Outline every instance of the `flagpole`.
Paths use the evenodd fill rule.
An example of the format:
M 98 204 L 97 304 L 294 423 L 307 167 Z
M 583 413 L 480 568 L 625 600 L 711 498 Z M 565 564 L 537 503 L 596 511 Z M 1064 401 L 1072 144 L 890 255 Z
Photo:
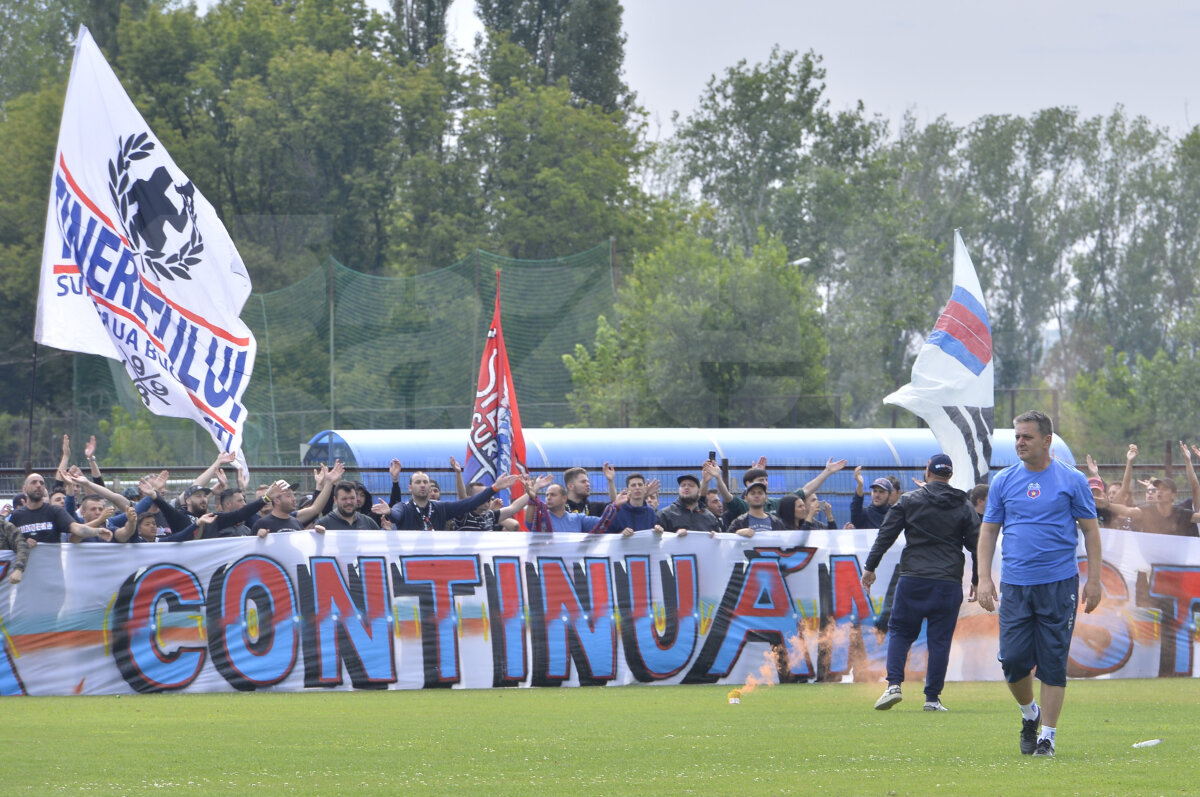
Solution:
M 497 319 L 502 329 L 501 292 L 501 272 L 499 268 L 495 269 L 496 285 L 495 305 L 497 309 Z M 507 359 L 505 356 L 503 363 L 498 361 L 497 375 L 499 380 L 507 380 L 507 370 L 508 366 Z M 498 402 L 493 410 L 498 418 L 500 408 Z M 498 384 L 505 384 L 505 381 L 499 381 Z M 497 478 L 503 474 L 497 473 Z M 504 369 L 503 374 L 500 368 Z
M 33 347 L 32 366 L 29 405 L 29 424 L 27 446 L 26 474 L 31 473 L 33 469 L 33 436 L 34 410 L 36 394 L 38 344 L 35 340 Z

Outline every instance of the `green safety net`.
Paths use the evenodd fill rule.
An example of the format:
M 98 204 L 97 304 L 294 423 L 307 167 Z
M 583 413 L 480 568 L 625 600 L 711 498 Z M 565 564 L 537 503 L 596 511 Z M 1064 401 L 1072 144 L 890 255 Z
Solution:
M 562 357 L 579 343 L 592 344 L 599 315 L 611 314 L 616 292 L 612 246 L 607 242 L 583 252 L 550 260 L 518 260 L 478 251 L 449 267 L 408 277 L 380 277 L 357 272 L 332 259 L 285 289 L 250 296 L 241 316 L 257 337 L 258 351 L 253 375 L 244 397 L 249 413 L 244 435 L 247 460 L 260 466 L 298 463 L 301 445 L 327 428 L 468 428 L 481 350 L 494 307 L 497 269 L 501 272 L 502 324 L 523 423 L 527 426 L 563 426 L 575 421 L 565 396 L 572 388 Z M 164 461 L 198 464 L 210 462 L 215 450 L 206 433 L 192 422 L 148 416 L 119 363 L 88 355 L 75 355 L 76 433 L 86 434 L 118 404 L 150 427 L 164 448 Z

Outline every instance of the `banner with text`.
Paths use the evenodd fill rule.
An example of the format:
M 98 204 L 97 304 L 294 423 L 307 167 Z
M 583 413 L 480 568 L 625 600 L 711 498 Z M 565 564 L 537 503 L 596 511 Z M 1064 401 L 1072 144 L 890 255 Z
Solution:
M 646 531 L 631 537 L 497 533 L 304 532 L 180 543 L 38 545 L 21 584 L 7 581 L 8 562 L 0 558 L 0 695 L 120 694 L 129 692 L 549 686 L 706 683 L 765 685 L 809 681 L 880 681 L 885 670 L 884 597 L 899 556 L 899 544 L 885 556 L 871 597 L 860 586 L 861 567 L 875 535 L 872 531 L 778 532 L 753 537 L 657 534 Z M 1071 650 L 1070 675 L 1110 677 L 1196 676 L 1197 614 L 1200 609 L 1200 540 L 1104 530 L 1103 602 L 1092 615 L 1079 614 Z M 952 651 L 948 680 L 999 680 L 996 617 L 965 601 Z M 909 655 L 910 678 L 923 678 L 925 653 L 923 636 Z

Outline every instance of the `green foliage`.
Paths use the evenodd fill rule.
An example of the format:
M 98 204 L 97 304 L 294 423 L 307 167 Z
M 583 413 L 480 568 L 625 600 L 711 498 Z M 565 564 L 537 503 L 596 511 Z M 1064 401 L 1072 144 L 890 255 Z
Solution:
M 825 73 L 818 56 L 811 52 L 802 55 L 774 48 L 766 64 L 749 67 L 744 59 L 719 77 L 711 77 L 694 113 L 688 117 L 676 135 L 676 147 L 684 166 L 682 178 L 693 186 L 701 198 L 716 207 L 717 230 L 722 238 L 747 253 L 758 241 L 758 229 L 772 221 L 772 210 L 779 196 L 795 192 L 811 166 L 813 142 L 827 119 L 826 102 L 822 97 Z
M 796 397 L 824 393 L 826 345 L 812 283 L 789 264 L 783 245 L 764 236 L 747 256 L 737 250 L 728 256 L 685 226 L 650 253 L 637 259 L 618 292 L 619 339 L 606 322 L 598 330 L 593 353 L 579 346 L 567 362 L 575 389 L 570 399 L 585 422 L 598 417 L 610 421 L 627 416 L 630 426 L 767 426 L 825 419 L 820 406 Z M 619 361 L 617 372 L 605 371 Z
M 626 107 L 632 98 L 621 77 L 625 38 L 621 31 L 622 8 L 618 0 L 478 0 L 477 11 L 493 38 L 500 37 L 525 51 L 537 72 L 526 76 L 547 84 L 555 84 L 563 79 L 575 98 L 609 113 Z M 507 86 L 510 76 L 504 68 L 511 63 L 508 59 L 492 62 L 498 69 L 487 72 L 493 84 Z
M 433 50 L 443 44 L 446 31 L 446 17 L 451 0 L 391 0 L 391 49 L 401 63 L 411 62 L 424 67 L 429 61 Z
M 461 146 L 476 163 L 481 180 L 479 215 L 480 244 L 515 258 L 544 258 L 585 248 L 610 235 L 622 240 L 633 240 L 652 213 L 652 205 L 632 180 L 643 154 L 636 134 L 625 125 L 623 116 L 590 106 L 576 107 L 566 89 L 556 86 L 531 87 L 514 82 L 494 106 L 466 111 Z
M 631 352 L 625 351 L 619 334 L 608 322 L 605 316 L 600 315 L 592 354 L 584 344 L 576 344 L 574 354 L 563 354 L 563 362 L 576 389 L 565 395 L 582 427 L 624 427 L 630 425 L 630 412 L 640 398 L 639 393 L 645 389 L 645 381 L 635 371 L 638 362 Z
M 1115 352 L 1111 345 L 1105 348 L 1101 365 L 1076 376 L 1064 409 L 1064 436 L 1075 450 L 1089 452 L 1102 461 L 1121 462 L 1128 443 L 1137 443 L 1145 452 L 1159 452 L 1165 441 L 1185 440 L 1190 442 L 1200 439 L 1200 408 L 1186 398 L 1200 381 L 1200 355 L 1195 344 L 1200 327 L 1193 312 L 1171 328 L 1175 344 L 1171 350 L 1160 349 L 1151 357 Z
M 112 407 L 110 418 L 99 421 L 98 438 L 103 437 L 104 443 L 105 461 L 125 466 L 138 465 L 149 465 L 178 460 L 168 454 L 169 448 L 155 430 L 155 417 L 147 410 L 140 408 L 132 415 L 121 406 L 117 405 Z
M 0 107 L 19 95 L 38 90 L 44 80 L 55 81 L 66 77 L 71 55 L 71 38 L 77 23 L 80 2 L 62 2 L 58 0 L 25 0 L 18 2 L 7 0 L 0 9 Z

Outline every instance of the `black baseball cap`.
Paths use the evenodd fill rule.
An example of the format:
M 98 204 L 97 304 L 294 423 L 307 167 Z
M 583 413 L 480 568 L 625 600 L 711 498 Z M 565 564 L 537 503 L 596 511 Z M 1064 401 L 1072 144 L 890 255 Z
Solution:
M 931 473 L 941 477 L 950 477 L 953 473 L 953 465 L 952 460 L 946 453 L 938 453 L 930 458 L 927 465 L 927 469 Z

